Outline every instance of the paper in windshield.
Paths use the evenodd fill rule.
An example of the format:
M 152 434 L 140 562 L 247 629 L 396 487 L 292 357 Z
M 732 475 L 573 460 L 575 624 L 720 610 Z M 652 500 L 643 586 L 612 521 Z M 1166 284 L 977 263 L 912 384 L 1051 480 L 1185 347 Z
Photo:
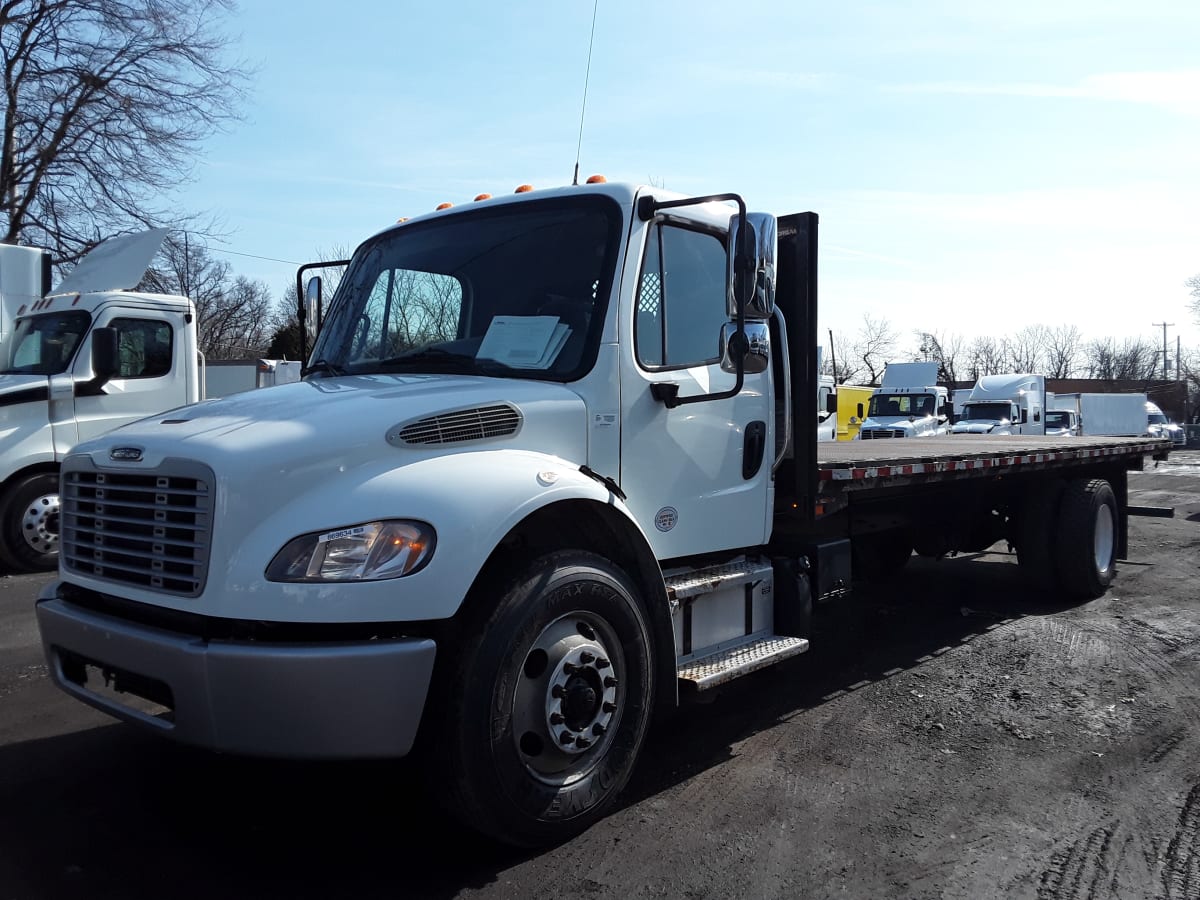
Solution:
M 492 321 L 476 354 L 477 358 L 493 359 L 513 368 L 546 368 L 552 364 L 570 333 L 570 328 L 560 322 L 557 316 L 496 316 Z

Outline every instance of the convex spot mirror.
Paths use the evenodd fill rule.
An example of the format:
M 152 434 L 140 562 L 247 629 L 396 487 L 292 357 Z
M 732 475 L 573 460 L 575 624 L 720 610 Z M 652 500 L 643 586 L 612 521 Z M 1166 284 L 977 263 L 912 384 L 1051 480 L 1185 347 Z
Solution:
M 738 333 L 736 323 L 732 322 L 726 323 L 722 326 L 720 337 L 721 367 L 725 372 L 736 373 L 739 355 L 742 360 L 744 373 L 748 375 L 762 373 L 768 367 L 770 358 L 770 344 L 769 325 L 764 322 L 748 322 L 744 325 L 744 336 Z
M 307 283 L 303 300 L 305 328 L 310 342 L 315 340 L 319 326 L 319 319 L 322 297 L 322 282 L 320 276 L 312 276 Z

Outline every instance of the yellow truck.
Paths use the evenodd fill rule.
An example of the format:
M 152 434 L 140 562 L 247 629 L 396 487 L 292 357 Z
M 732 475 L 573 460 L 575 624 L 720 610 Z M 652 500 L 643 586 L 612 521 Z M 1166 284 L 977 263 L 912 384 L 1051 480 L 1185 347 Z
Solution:
M 854 439 L 860 429 L 870 397 L 876 389 L 872 387 L 865 387 L 840 384 L 836 386 L 837 400 L 837 414 L 836 441 L 848 441 Z

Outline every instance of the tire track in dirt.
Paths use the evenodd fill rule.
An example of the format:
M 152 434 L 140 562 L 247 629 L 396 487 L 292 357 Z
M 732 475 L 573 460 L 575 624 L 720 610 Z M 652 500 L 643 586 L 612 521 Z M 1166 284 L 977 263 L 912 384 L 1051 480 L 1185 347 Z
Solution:
M 1185 729 L 1178 729 L 1167 736 L 1155 745 L 1155 747 L 1146 755 L 1146 761 L 1152 764 L 1158 764 L 1182 742 L 1187 733 Z
M 1094 829 L 1082 839 L 1077 840 L 1064 850 L 1057 851 L 1052 855 L 1049 866 L 1042 874 L 1037 895 L 1038 900 L 1098 900 L 1109 893 L 1112 884 L 1105 885 L 1107 878 L 1116 868 L 1112 865 L 1111 850 L 1114 836 L 1119 825 L 1119 821 L 1114 820 Z
M 1181 809 L 1175 833 L 1168 844 L 1163 863 L 1162 880 L 1164 889 L 1163 900 L 1194 900 L 1200 893 L 1200 784 L 1192 788 Z

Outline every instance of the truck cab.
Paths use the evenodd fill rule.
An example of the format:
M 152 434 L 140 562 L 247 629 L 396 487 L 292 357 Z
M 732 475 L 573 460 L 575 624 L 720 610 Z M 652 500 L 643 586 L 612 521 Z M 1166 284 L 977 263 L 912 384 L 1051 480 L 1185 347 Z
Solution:
M 951 430 L 952 434 L 984 434 L 1005 435 L 1046 433 L 1043 412 L 1046 405 L 1045 376 L 1028 374 L 1000 374 L 981 377 L 973 388 Z
M 53 292 L 17 307 L 0 372 L 0 417 L 5 429 L 0 445 L 0 554 L 9 567 L 18 571 L 52 566 L 57 562 L 58 466 L 74 446 L 152 412 L 197 401 L 200 389 L 196 362 L 195 307 L 186 297 L 128 292 L 139 280 L 167 232 L 160 230 L 113 239 L 97 246 Z M 93 362 L 98 340 L 108 341 L 115 350 L 115 368 L 109 373 L 98 372 Z
M 1074 409 L 1048 409 L 1045 414 L 1045 432 L 1046 436 L 1071 437 L 1080 436 L 1081 430 L 1078 411 Z
M 934 363 L 889 363 L 885 369 L 881 385 L 871 397 L 866 416 L 857 435 L 860 440 L 892 438 L 923 437 L 946 434 L 949 428 L 949 394 L 947 388 L 936 384 L 938 365 Z

